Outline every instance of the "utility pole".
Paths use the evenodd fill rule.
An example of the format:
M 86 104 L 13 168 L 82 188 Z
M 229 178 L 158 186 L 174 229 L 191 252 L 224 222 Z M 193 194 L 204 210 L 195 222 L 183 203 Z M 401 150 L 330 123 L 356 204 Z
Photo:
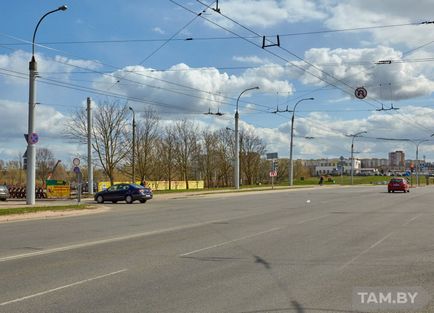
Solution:
M 93 195 L 94 191 L 93 190 L 93 177 L 92 156 L 92 116 L 91 99 L 89 96 L 87 99 L 87 116 L 88 122 L 87 120 L 88 132 L 88 141 L 87 139 L 88 147 L 88 191 L 89 195 Z
M 132 129 L 132 182 L 134 185 L 135 181 L 135 130 L 136 126 L 135 119 L 135 112 L 132 107 L 129 107 L 133 114 Z
M 246 92 L 250 90 L 259 89 L 258 85 L 257 87 L 248 88 L 242 91 L 238 97 L 237 100 L 236 104 L 235 123 L 235 154 L 234 179 L 234 183 L 235 189 L 239 189 L 240 187 L 240 172 L 239 145 L 239 134 L 238 127 L 239 113 L 238 109 L 239 105 L 239 100 L 242 95 Z
M 290 140 L 290 148 L 289 167 L 289 178 L 288 176 L 289 182 L 289 186 L 293 186 L 293 160 L 293 145 L 294 129 L 295 111 L 297 107 L 298 104 L 303 101 L 310 100 L 314 100 L 313 96 L 310 98 L 305 98 L 298 101 L 297 102 L 294 107 L 292 111 L 291 125 Z
M 351 185 L 353 185 L 354 167 L 354 140 L 356 137 L 360 137 L 360 135 L 368 133 L 366 131 L 362 131 L 355 134 L 347 135 L 348 137 L 352 137 L 351 152 Z
M 27 139 L 28 143 L 27 152 L 27 160 L 28 164 L 27 169 L 26 194 L 26 204 L 32 205 L 35 204 L 35 187 L 36 165 L 36 149 L 35 145 L 38 140 L 38 138 L 34 131 L 36 88 L 37 66 L 37 62 L 35 58 L 35 40 L 37 31 L 44 18 L 50 14 L 60 11 L 65 11 L 68 7 L 64 5 L 56 9 L 45 13 L 39 20 L 33 32 L 32 45 L 32 55 L 31 60 L 29 63 L 29 85 L 28 130 Z

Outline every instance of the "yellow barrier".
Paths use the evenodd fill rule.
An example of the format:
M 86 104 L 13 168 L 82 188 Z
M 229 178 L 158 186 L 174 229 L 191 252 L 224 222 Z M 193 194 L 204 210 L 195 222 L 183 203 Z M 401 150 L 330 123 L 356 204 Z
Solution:
M 146 186 L 151 188 L 153 190 L 169 190 L 169 182 L 167 181 L 146 181 Z M 171 181 L 171 190 L 186 190 L 186 182 L 184 181 Z M 202 181 L 188 181 L 189 187 L 189 189 L 204 189 L 204 181 L 200 180 Z M 110 182 L 99 182 L 98 185 L 98 191 L 101 191 L 110 187 L 111 186 Z M 118 184 L 125 183 L 127 184 L 131 182 L 114 182 L 114 184 Z M 136 184 L 140 184 L 140 182 L 136 182 Z

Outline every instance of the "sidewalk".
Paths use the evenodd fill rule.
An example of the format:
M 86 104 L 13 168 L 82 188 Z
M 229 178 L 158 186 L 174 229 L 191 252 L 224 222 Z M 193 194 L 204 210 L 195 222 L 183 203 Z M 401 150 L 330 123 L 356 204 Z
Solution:
M 9 199 L 6 201 L 0 201 L 0 209 L 9 208 L 25 207 L 30 206 L 28 207 L 55 206 L 70 205 L 74 205 L 78 204 L 77 199 L 38 199 L 35 201 L 35 205 L 27 205 L 25 199 Z M 81 200 L 80 204 L 95 204 L 96 202 L 91 198 L 86 198 Z

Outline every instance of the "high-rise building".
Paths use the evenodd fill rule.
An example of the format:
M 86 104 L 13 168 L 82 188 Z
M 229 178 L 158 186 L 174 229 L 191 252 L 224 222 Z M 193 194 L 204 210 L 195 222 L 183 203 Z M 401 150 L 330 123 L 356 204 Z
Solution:
M 393 152 L 390 152 L 389 155 L 389 167 L 393 169 L 405 169 L 405 153 L 402 151 L 397 151 Z

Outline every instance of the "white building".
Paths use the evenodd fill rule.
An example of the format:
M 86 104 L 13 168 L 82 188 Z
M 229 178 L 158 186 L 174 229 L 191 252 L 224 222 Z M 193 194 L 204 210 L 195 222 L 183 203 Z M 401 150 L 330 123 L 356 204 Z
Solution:
M 310 161 L 315 164 L 315 168 L 314 172 L 316 176 L 325 175 L 338 175 L 342 173 L 345 174 L 351 174 L 351 162 L 348 158 L 341 161 L 340 159 L 322 159 L 319 160 Z M 361 173 L 361 159 L 354 158 L 353 162 L 354 166 L 354 174 Z

